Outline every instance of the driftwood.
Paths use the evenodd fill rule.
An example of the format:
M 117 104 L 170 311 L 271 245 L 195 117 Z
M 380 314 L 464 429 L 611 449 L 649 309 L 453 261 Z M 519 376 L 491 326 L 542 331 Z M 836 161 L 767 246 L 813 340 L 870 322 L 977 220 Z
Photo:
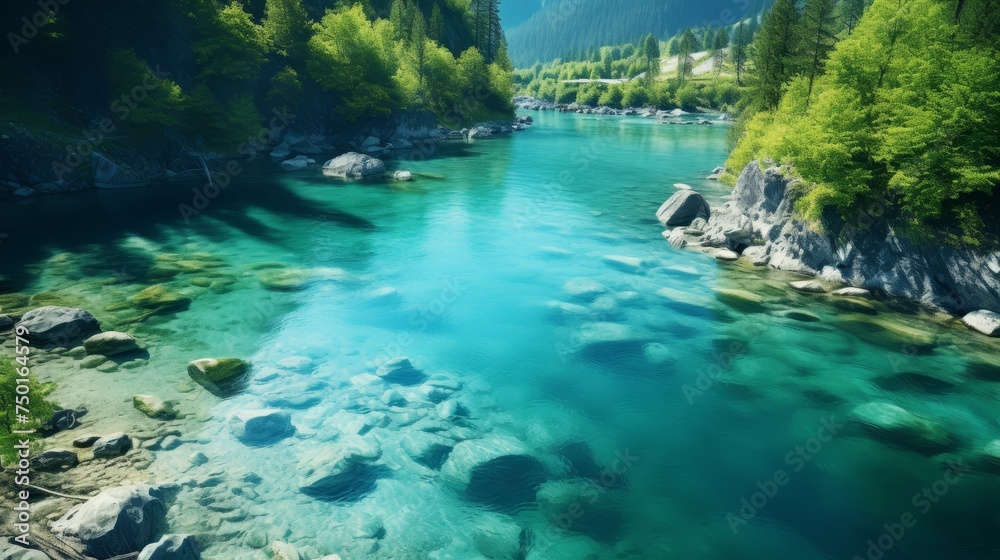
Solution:
M 52 490 L 34 485 L 28 484 L 28 488 L 59 497 L 76 500 L 85 501 L 91 499 L 91 497 L 72 495 L 62 493 Z

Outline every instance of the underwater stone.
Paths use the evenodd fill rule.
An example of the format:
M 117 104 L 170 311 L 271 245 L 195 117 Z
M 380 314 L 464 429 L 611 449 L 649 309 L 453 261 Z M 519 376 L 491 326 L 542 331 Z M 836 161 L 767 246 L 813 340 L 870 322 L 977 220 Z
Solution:
M 564 292 L 569 296 L 573 298 L 588 301 L 593 301 L 598 296 L 607 292 L 608 288 L 593 280 L 588 278 L 573 278 L 564 284 Z
M 249 446 L 266 446 L 291 436 L 295 430 L 288 413 L 274 409 L 238 411 L 229 417 L 228 424 L 230 431 L 238 440 Z
M 121 433 L 117 433 L 100 437 L 93 445 L 94 458 L 110 458 L 117 457 L 126 453 L 131 450 L 133 446 L 131 438 L 127 434 Z
M 358 436 L 341 437 L 329 447 L 309 453 L 300 458 L 297 468 L 300 491 L 309 496 L 334 501 L 353 501 L 374 490 L 377 474 L 372 464 L 381 457 L 382 451 L 376 440 Z
M 806 280 L 802 281 L 794 281 L 788 284 L 796 291 L 807 293 L 825 293 L 826 290 L 822 284 L 814 280 Z
M 427 378 L 422 372 L 414 367 L 408 358 L 404 357 L 398 357 L 390 360 L 380 366 L 376 371 L 376 375 L 380 378 L 388 382 L 404 385 L 415 385 L 423 382 Z
M 535 492 L 546 476 L 544 465 L 519 441 L 510 437 L 499 436 L 482 439 L 463 441 L 456 445 L 441 468 L 442 478 L 451 486 L 463 494 L 469 500 L 497 510 L 510 510 L 517 509 L 534 500 Z
M 101 355 L 108 356 L 134 351 L 139 349 L 137 342 L 132 336 L 126 333 L 115 331 L 107 331 L 92 336 L 83 341 L 83 345 L 87 353 L 91 355 L 97 354 Z
M 176 403 L 173 401 L 166 401 L 158 397 L 151 395 L 138 395 L 133 398 L 133 406 L 138 410 L 150 418 L 160 420 L 172 420 L 176 418 L 178 414 L 174 407 Z
M 611 357 L 623 352 L 630 352 L 638 349 L 648 342 L 648 337 L 642 334 L 632 327 L 624 324 L 605 322 L 594 322 L 581 325 L 575 336 L 575 341 L 578 345 L 579 352 L 594 357 Z
M 456 444 L 453 440 L 439 435 L 421 431 L 408 431 L 400 440 L 400 446 L 407 455 L 416 463 L 432 469 L 439 469 L 447 458 Z
M 240 389 L 246 375 L 250 368 L 246 361 L 235 358 L 204 358 L 192 361 L 188 365 L 188 373 L 192 379 L 214 394 L 224 396 Z
M 861 405 L 850 412 L 851 419 L 861 424 L 867 433 L 876 439 L 926 454 L 935 454 L 946 450 L 952 446 L 953 442 L 947 431 L 930 420 L 917 416 L 902 408 L 888 403 L 874 402 Z
M 938 338 L 932 333 L 889 320 L 862 314 L 842 317 L 837 323 L 840 327 L 866 341 L 886 348 L 903 352 L 914 350 L 918 353 L 928 353 L 938 345 Z
M 603 262 L 613 268 L 626 272 L 634 274 L 639 274 L 643 272 L 644 268 L 644 264 L 641 258 L 618 255 L 606 255 L 601 258 Z
M 191 303 L 191 299 L 183 294 L 171 290 L 164 285 L 158 284 L 144 289 L 134 295 L 130 299 L 131 303 L 139 307 L 146 309 L 160 310 L 181 309 L 185 308 Z

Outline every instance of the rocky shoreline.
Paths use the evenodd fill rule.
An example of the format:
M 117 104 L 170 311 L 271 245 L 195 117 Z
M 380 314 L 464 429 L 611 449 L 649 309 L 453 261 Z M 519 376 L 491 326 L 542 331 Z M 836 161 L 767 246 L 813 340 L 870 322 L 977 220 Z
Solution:
M 61 155 L 71 147 L 59 145 L 66 139 L 23 127 L 16 138 L 5 136 L 0 142 L 0 163 L 9 162 L 0 169 L 0 197 L 25 198 L 93 188 L 129 188 L 176 181 L 204 180 L 207 174 L 227 173 L 233 161 L 248 162 L 264 158 L 286 170 L 297 170 L 316 163 L 316 159 L 333 153 L 356 152 L 378 157 L 402 159 L 425 158 L 434 152 L 436 143 L 452 140 L 465 141 L 503 136 L 526 129 L 531 123 L 530 118 L 484 122 L 457 130 L 439 125 L 433 114 L 420 112 L 405 112 L 372 122 L 360 129 L 347 133 L 298 128 L 292 115 L 280 121 L 273 119 L 269 127 L 234 148 L 234 154 L 190 150 L 190 139 L 166 138 L 157 146 L 133 146 L 117 147 L 101 139 L 80 141 L 84 155 L 77 157 L 68 166 Z
M 556 103 L 527 96 L 519 96 L 514 99 L 516 108 L 524 110 L 545 111 L 612 116 L 635 116 L 662 120 L 665 124 L 701 125 L 728 124 L 728 115 L 724 113 L 714 120 L 699 118 L 693 121 L 689 120 L 677 120 L 685 115 L 705 113 L 709 110 L 699 110 L 692 112 L 675 109 L 668 111 L 658 109 L 654 107 L 631 107 L 620 109 L 604 106 L 595 107 L 577 103 Z
M 757 162 L 751 162 L 741 172 L 732 193 L 724 204 L 711 209 L 702 196 L 693 190 L 681 189 L 660 207 L 656 215 L 665 227 L 664 236 L 675 248 L 687 247 L 708 253 L 723 261 L 745 260 L 753 264 L 796 273 L 823 280 L 809 284 L 810 290 L 826 292 L 826 285 L 843 288 L 835 292 L 862 307 L 864 302 L 854 300 L 872 295 L 912 300 L 929 307 L 960 315 L 968 327 L 989 336 L 1000 336 L 1000 252 L 986 253 L 940 245 L 923 245 L 896 234 L 890 226 L 876 223 L 867 231 L 843 230 L 837 235 L 801 221 L 793 215 L 796 179 L 784 168 L 776 166 L 764 168 Z

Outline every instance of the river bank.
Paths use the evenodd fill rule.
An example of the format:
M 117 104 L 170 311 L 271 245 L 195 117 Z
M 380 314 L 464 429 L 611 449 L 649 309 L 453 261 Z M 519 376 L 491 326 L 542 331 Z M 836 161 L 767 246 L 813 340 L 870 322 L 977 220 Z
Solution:
M 796 180 L 783 168 L 773 166 L 765 169 L 757 162 L 752 162 L 741 173 L 727 202 L 710 208 L 701 196 L 692 191 L 680 190 L 657 211 L 664 226 L 680 226 L 664 232 L 664 237 L 675 247 L 687 246 L 708 251 L 721 260 L 734 260 L 741 257 L 756 266 L 764 266 L 819 278 L 823 283 L 804 283 L 802 289 L 821 293 L 843 287 L 844 304 L 864 308 L 864 303 L 850 297 L 868 298 L 875 294 L 912 300 L 926 306 L 958 314 L 969 328 L 990 336 L 1000 336 L 1000 252 L 984 253 L 942 245 L 922 244 L 897 235 L 891 227 L 874 219 L 868 220 L 865 230 L 846 227 L 840 231 L 800 221 L 793 214 Z
M 526 96 L 519 96 L 514 99 L 515 105 L 518 109 L 536 111 L 548 111 L 613 116 L 634 116 L 659 119 L 666 124 L 699 124 L 703 125 L 722 124 L 728 124 L 728 114 L 722 113 L 713 119 L 699 118 L 693 121 L 679 119 L 686 115 L 706 115 L 714 113 L 708 109 L 691 111 L 685 111 L 678 108 L 669 111 L 657 109 L 653 107 L 631 107 L 620 109 L 604 106 L 590 106 L 577 103 L 557 103 Z

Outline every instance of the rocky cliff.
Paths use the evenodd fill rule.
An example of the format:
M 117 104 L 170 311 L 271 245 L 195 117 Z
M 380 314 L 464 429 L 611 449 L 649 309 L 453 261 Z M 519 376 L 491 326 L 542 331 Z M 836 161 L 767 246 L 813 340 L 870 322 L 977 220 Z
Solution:
M 889 225 L 877 222 L 864 230 L 816 226 L 796 219 L 792 211 L 796 196 L 794 186 L 797 180 L 780 167 L 763 168 L 756 162 L 751 162 L 741 173 L 729 200 L 712 211 L 699 243 L 710 247 L 725 247 L 751 257 L 757 263 L 779 269 L 797 272 L 917 301 L 958 313 L 980 309 L 1000 311 L 1000 252 L 986 253 L 936 244 L 919 243 L 896 233 Z

